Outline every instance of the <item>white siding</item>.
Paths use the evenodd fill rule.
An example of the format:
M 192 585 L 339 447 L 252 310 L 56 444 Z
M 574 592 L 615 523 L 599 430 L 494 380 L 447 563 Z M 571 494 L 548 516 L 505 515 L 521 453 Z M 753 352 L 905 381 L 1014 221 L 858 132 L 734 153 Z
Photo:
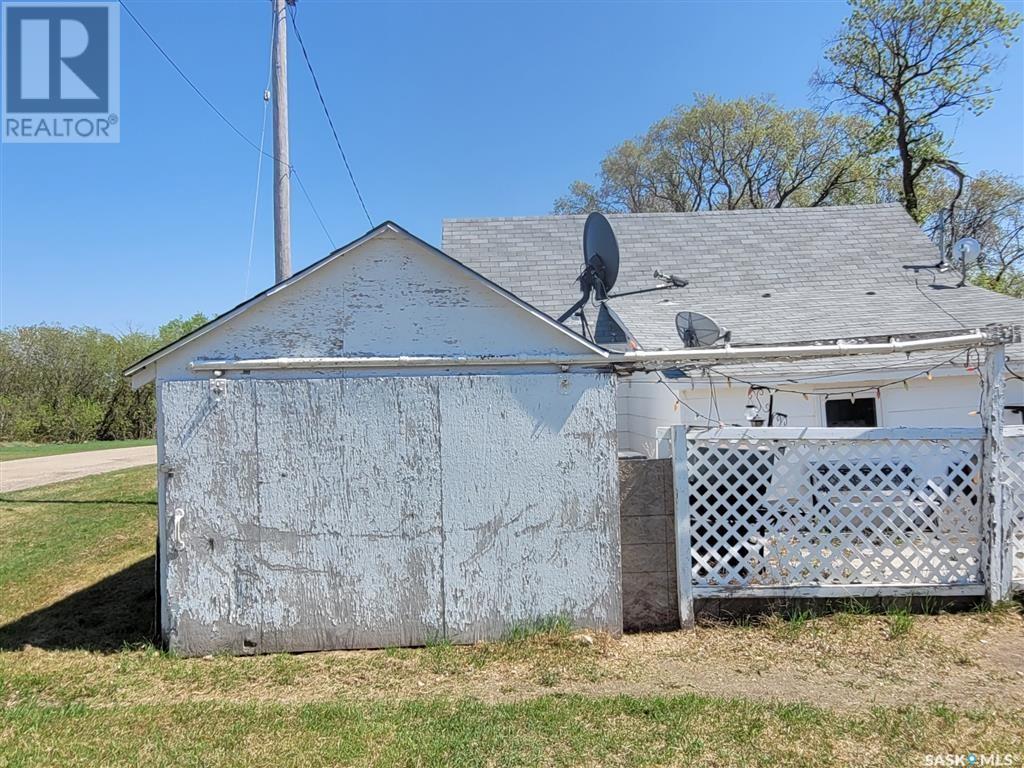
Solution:
M 928 427 L 933 426 L 980 427 L 979 417 L 970 413 L 978 410 L 980 393 L 977 372 L 950 375 L 935 375 L 931 382 L 922 377 L 909 383 L 907 389 L 897 386 L 883 388 L 878 402 L 879 426 L 891 427 L 902 426 Z M 659 428 L 677 424 L 708 425 L 708 420 L 694 414 L 684 407 L 674 408 L 674 396 L 652 375 L 636 375 L 620 382 L 618 396 L 620 449 L 638 451 L 655 456 Z M 734 383 L 731 388 L 717 379 L 714 389 L 717 402 L 716 412 L 706 380 L 695 379 L 693 389 L 687 379 L 667 381 L 672 391 L 680 395 L 685 403 L 702 415 L 710 415 L 713 424 L 720 420 L 726 425 L 746 426 L 747 385 Z M 824 398 L 813 396 L 806 400 L 800 394 L 776 393 L 775 410 L 788 415 L 787 426 L 825 427 Z M 872 382 L 821 382 L 815 389 L 827 391 L 873 387 L 890 379 Z M 1007 379 L 1006 405 L 1024 404 L 1024 382 Z M 874 396 L 869 392 L 856 395 L 860 397 Z M 1008 413 L 1006 423 L 1015 423 Z M 767 405 L 767 395 L 762 393 L 762 400 Z
M 185 654 L 267 652 L 421 644 L 445 637 L 457 642 L 498 639 L 513 626 L 559 614 L 575 623 L 615 633 L 621 630 L 617 464 L 614 431 L 614 379 L 607 374 L 551 374 L 547 375 L 161 382 L 163 456 L 170 473 L 161 523 L 164 633 L 172 649 Z
M 193 378 L 186 365 L 196 359 L 232 359 L 333 356 L 515 356 L 580 353 L 587 347 L 553 325 L 544 322 L 454 262 L 401 233 L 385 232 L 319 268 L 316 272 L 283 289 L 157 361 L 157 379 Z

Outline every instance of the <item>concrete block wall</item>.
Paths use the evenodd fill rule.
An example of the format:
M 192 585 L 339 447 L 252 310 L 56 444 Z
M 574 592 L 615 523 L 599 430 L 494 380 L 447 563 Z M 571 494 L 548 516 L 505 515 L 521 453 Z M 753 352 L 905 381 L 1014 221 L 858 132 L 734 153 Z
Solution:
M 675 564 L 674 502 L 671 459 L 623 459 L 619 461 L 621 546 L 623 631 L 654 631 L 675 629 L 679 627 Z

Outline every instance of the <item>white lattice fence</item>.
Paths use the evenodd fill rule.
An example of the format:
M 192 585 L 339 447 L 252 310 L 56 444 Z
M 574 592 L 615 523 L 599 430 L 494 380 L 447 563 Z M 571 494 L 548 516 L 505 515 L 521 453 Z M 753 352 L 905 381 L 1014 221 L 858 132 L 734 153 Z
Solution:
M 837 429 L 731 428 L 688 433 L 685 461 L 677 455 L 677 502 L 688 506 L 693 597 L 796 595 L 818 596 L 917 593 L 978 594 L 984 592 L 979 488 L 982 438 L 980 429 Z M 679 472 L 685 471 L 684 490 L 678 488 Z
M 1024 591 L 1024 426 L 1011 426 L 1004 429 L 1004 440 L 1006 460 L 1002 467 L 1002 480 L 1004 484 L 1004 504 L 1008 504 L 1012 516 L 1011 541 L 1011 551 L 1013 559 L 1012 584 L 1015 590 Z

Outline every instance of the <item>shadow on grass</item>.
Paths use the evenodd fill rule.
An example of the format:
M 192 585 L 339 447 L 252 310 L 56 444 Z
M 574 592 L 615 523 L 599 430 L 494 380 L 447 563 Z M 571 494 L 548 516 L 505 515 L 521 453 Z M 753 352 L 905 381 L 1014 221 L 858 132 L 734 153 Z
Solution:
M 155 557 L 151 556 L 53 604 L 0 627 L 0 650 L 18 650 L 27 645 L 50 650 L 67 650 L 118 651 L 126 645 L 150 642 L 154 633 L 154 579 Z
M 120 499 L 116 500 L 100 499 L 80 499 L 76 500 L 62 499 L 16 499 L 3 496 L 0 496 L 0 503 L 15 504 L 57 504 L 61 505 L 72 504 L 105 505 L 147 505 L 158 506 L 158 501 L 146 499 L 130 500 Z

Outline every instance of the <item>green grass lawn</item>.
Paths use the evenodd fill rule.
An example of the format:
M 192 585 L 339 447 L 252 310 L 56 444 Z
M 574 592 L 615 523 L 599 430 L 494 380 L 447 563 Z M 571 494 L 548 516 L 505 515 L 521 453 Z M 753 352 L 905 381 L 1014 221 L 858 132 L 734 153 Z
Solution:
M 117 440 L 115 441 L 91 441 L 80 443 L 41 443 L 19 442 L 0 442 L 0 462 L 35 457 L 64 454 L 85 451 L 91 451 L 140 446 L 155 445 L 155 440 Z
M 649 765 L 779 766 L 919 765 L 928 754 L 973 752 L 1024 755 L 1024 711 L 1014 706 L 977 705 L 972 692 L 948 702 L 908 699 L 897 706 L 874 703 L 886 685 L 906 686 L 913 675 L 952 676 L 978 662 L 961 648 L 972 636 L 991 642 L 1024 626 L 1016 615 L 975 615 L 964 625 L 947 622 L 939 625 L 956 640 L 949 648 L 926 633 L 917 617 L 896 634 L 889 616 L 852 615 L 752 626 L 728 626 L 622 640 L 576 633 L 559 622 L 515 633 L 503 642 L 464 647 L 440 644 L 425 648 L 237 658 L 184 659 L 160 651 L 150 643 L 154 591 L 152 581 L 156 507 L 154 469 L 148 466 L 15 493 L 0 497 L 0 766 L 506 766 Z M 852 707 L 819 706 L 816 680 L 794 674 L 790 692 L 773 697 L 709 693 L 714 676 L 740 666 L 739 681 L 786 668 L 779 656 L 804 657 L 819 652 L 825 674 L 837 674 L 852 664 L 878 664 L 878 678 L 850 691 Z M 673 689 L 659 667 L 684 654 L 700 658 L 696 690 Z M 749 659 L 767 657 L 777 660 L 756 668 Z M 1007 669 L 1007 691 L 1020 684 Z

